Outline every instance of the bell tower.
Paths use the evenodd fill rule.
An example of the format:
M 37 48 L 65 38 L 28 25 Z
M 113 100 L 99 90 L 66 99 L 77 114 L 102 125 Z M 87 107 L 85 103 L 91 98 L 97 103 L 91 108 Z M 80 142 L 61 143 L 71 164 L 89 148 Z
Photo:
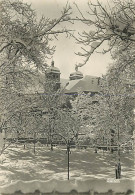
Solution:
M 61 74 L 59 69 L 58 68 L 54 66 L 54 62 L 52 59 L 51 65 L 46 71 L 46 76 L 47 80 L 51 82 L 52 84 L 53 82 L 53 87 L 56 92 L 60 87 L 60 74 Z

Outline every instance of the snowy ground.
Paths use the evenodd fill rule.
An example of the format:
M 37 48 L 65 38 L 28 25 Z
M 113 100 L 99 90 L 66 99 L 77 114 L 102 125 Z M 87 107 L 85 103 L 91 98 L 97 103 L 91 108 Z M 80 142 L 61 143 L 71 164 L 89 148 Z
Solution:
M 0 186 L 14 182 L 18 180 L 26 181 L 37 180 L 41 180 L 46 181 L 52 179 L 63 180 L 67 180 L 67 158 L 66 149 L 58 148 L 54 148 L 54 151 L 50 151 L 50 148 L 45 146 L 36 148 L 36 154 L 33 153 L 33 145 L 32 145 L 24 150 L 22 145 L 18 146 L 13 146 L 9 148 L 4 152 L 0 158 Z M 94 153 L 93 149 L 88 148 L 83 150 L 75 149 L 71 149 L 70 160 L 70 180 L 79 179 L 104 179 L 106 180 L 110 178 L 115 178 L 115 172 L 116 154 L 111 154 L 108 152 L 104 152 L 104 156 L 102 151 L 98 151 L 98 153 Z M 134 179 L 134 165 L 133 150 L 128 153 L 121 153 L 122 173 L 122 179 Z

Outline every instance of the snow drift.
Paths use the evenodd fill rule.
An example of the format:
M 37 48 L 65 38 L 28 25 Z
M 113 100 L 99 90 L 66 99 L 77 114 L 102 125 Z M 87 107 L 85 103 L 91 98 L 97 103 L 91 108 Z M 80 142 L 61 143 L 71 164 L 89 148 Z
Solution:
M 121 180 L 116 183 L 107 183 L 106 180 L 67 180 L 61 181 L 63 180 L 56 180 L 52 179 L 54 180 L 42 181 L 37 180 L 29 181 L 17 181 L 8 185 L 2 186 L 0 188 L 0 193 L 11 194 L 17 192 L 15 191 L 20 191 L 23 193 L 33 193 L 37 190 L 38 190 L 42 193 L 50 193 L 54 192 L 65 193 L 69 193 L 73 190 L 77 191 L 79 193 L 84 193 L 88 192 L 95 191 L 99 193 L 104 193 L 109 191 L 110 190 L 114 191 L 115 192 L 122 192 L 120 193 L 126 192 L 129 190 L 135 191 L 134 190 L 134 181 L 132 180 Z

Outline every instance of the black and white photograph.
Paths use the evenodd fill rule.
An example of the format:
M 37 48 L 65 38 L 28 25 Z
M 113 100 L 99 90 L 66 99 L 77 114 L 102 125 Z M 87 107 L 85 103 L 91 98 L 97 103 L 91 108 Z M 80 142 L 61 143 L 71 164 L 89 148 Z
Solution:
M 0 0 L 0 195 L 135 195 L 135 146 L 135 0 Z

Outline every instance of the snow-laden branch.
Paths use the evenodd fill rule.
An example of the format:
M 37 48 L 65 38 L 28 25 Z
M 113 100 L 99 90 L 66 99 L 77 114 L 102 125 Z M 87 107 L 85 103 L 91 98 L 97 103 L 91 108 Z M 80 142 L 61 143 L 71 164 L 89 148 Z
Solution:
M 75 18 L 76 22 L 77 20 L 85 24 L 87 29 L 81 34 L 79 34 L 79 38 L 75 38 L 78 44 L 82 45 L 83 50 L 81 54 L 81 52 L 77 53 L 77 55 L 84 56 L 85 61 L 77 65 L 80 66 L 84 66 L 88 61 L 92 53 L 102 49 L 100 49 L 103 44 L 104 41 L 108 41 L 109 44 L 107 49 L 102 52 L 103 53 L 110 52 L 114 50 L 116 45 L 122 43 L 120 44 L 126 43 L 130 44 L 135 42 L 135 16 L 134 11 L 135 7 L 135 3 L 131 0 L 130 2 L 126 1 L 123 4 L 123 1 L 119 1 L 119 3 L 116 1 L 106 4 L 106 6 L 104 5 L 99 1 L 98 0 L 96 4 L 91 1 L 88 3 L 88 7 L 89 11 L 88 10 L 87 14 L 82 13 L 81 8 L 80 9 L 76 3 L 75 5 L 80 15 L 80 17 Z M 102 44 L 97 44 L 93 49 L 93 44 L 95 44 L 96 43 L 100 43 Z M 116 40 L 114 41 L 111 40 Z

